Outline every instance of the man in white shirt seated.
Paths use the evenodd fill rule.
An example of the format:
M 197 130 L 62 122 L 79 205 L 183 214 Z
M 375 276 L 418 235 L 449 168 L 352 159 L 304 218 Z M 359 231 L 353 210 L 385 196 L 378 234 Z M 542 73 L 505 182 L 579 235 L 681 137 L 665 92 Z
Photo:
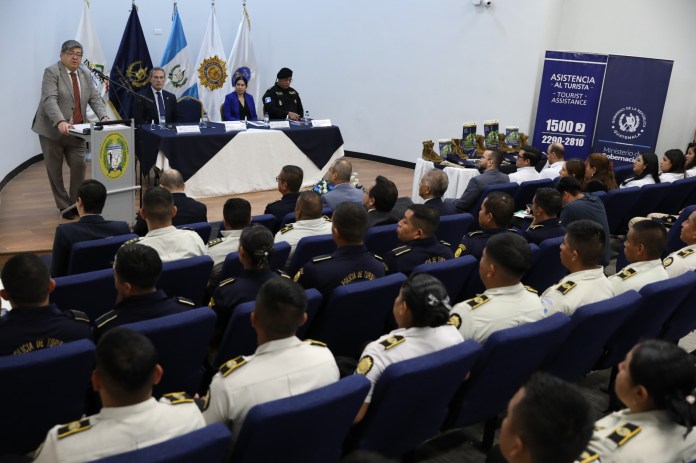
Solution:
M 563 145 L 559 143 L 551 143 L 547 150 L 548 162 L 547 164 L 540 173 L 541 178 L 555 179 L 560 176 L 560 171 L 565 163 L 564 156 L 565 158 L 565 150 Z
M 291 259 L 300 240 L 305 237 L 309 236 L 326 235 L 331 235 L 332 224 L 331 220 L 327 217 L 322 216 L 323 205 L 320 195 L 313 191 L 304 191 L 298 197 L 295 208 L 295 212 L 296 222 L 288 224 L 275 235 L 274 243 L 284 241 L 291 245 L 291 249 L 288 261 Z
M 219 231 L 222 237 L 211 240 L 207 246 L 208 255 L 213 259 L 214 263 L 213 274 L 219 273 L 227 255 L 232 252 L 238 251 L 240 237 L 243 229 L 251 223 L 251 205 L 247 200 L 240 198 L 229 198 L 225 203 L 223 207 L 223 221 L 224 229 Z
M 538 180 L 542 178 L 539 172 L 537 172 L 536 167 L 542 156 L 540 151 L 536 148 L 532 146 L 525 146 L 520 149 L 518 154 L 516 163 L 517 171 L 508 175 L 511 182 L 515 182 L 521 184 L 522 182 Z

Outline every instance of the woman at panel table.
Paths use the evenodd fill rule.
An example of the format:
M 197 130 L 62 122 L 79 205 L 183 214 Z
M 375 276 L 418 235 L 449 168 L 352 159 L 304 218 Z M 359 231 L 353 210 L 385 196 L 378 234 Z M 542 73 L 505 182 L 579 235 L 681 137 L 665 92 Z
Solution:
M 671 149 L 666 151 L 660 164 L 660 179 L 662 183 L 669 183 L 685 178 L 685 157 L 683 153 L 680 149 Z
M 685 158 L 686 158 L 685 171 L 687 179 L 688 178 L 696 176 L 696 143 L 689 143 L 687 147 Z
M 620 188 L 635 187 L 633 186 L 640 187 L 644 185 L 651 184 L 660 183 L 660 179 L 658 174 L 659 168 L 659 164 L 656 153 L 642 153 L 637 156 L 634 162 L 633 169 L 634 176 L 628 178 L 621 183 Z
M 618 188 L 613 171 L 613 164 L 604 153 L 591 153 L 585 161 L 585 181 L 583 191 L 588 192 L 603 191 L 607 192 Z
M 248 80 L 239 74 L 235 79 L 235 92 L 228 94 L 225 98 L 223 106 L 223 121 L 243 120 L 245 119 L 252 121 L 257 121 L 257 116 L 254 99 L 251 94 L 246 93 Z

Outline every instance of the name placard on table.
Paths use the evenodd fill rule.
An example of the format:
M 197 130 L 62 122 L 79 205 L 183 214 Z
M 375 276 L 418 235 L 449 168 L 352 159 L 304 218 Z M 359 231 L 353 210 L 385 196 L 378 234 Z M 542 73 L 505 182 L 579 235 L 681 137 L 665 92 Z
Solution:
M 270 121 L 268 126 L 272 129 L 289 128 L 290 128 L 290 126 L 289 121 Z
M 177 134 L 186 133 L 200 133 L 200 127 L 197 125 L 178 125 L 176 126 Z
M 330 119 L 314 119 L 316 120 L 311 120 L 312 127 L 331 127 L 332 125 Z
M 234 121 L 230 122 L 226 121 L 227 122 L 224 122 L 226 132 L 233 131 L 242 131 L 247 129 L 246 123 L 242 121 Z

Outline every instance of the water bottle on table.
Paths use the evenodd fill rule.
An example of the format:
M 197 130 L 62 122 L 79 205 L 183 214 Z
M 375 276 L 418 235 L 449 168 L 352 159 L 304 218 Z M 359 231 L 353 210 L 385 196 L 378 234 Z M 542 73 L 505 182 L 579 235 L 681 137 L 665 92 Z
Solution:
M 310 114 L 308 110 L 306 110 L 304 119 L 305 125 L 311 125 L 311 121 Z
M 263 118 L 264 126 L 268 128 L 270 120 L 269 115 L 268 113 L 264 113 L 264 120 Z
M 204 111 L 202 117 L 201 116 L 199 127 L 202 128 L 207 128 L 208 126 L 208 116 L 206 111 Z
M 159 119 L 159 123 L 160 129 L 166 129 L 166 121 L 165 116 L 160 116 Z

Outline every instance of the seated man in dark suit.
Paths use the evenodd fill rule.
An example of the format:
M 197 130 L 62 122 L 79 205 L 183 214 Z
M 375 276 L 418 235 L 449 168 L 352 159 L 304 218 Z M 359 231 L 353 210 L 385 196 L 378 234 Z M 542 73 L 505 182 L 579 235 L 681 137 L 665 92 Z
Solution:
M 167 123 L 172 123 L 178 121 L 177 100 L 175 95 L 163 89 L 165 81 L 165 70 L 160 67 L 153 67 L 150 72 L 150 85 L 138 93 L 152 101 L 148 101 L 140 98 L 136 98 L 133 111 L 133 115 L 136 124 L 154 123 L 159 124 L 162 115 Z
M 300 167 L 292 165 L 287 165 L 282 168 L 280 173 L 276 178 L 278 185 L 278 190 L 282 195 L 281 199 L 268 203 L 263 214 L 271 214 L 276 217 L 279 225 L 283 218 L 290 212 L 294 212 L 297 200 L 299 196 L 299 191 L 302 186 L 303 180 L 303 172 Z
M 441 169 L 432 169 L 424 174 L 421 178 L 418 192 L 420 197 L 424 199 L 425 204 L 439 211 L 440 217 L 447 215 L 457 214 L 458 212 L 456 208 L 452 202 L 447 202 L 442 199 L 449 185 L 447 176 Z
M 189 197 L 184 193 L 185 183 L 180 172 L 174 169 L 167 169 L 162 174 L 160 178 L 160 186 L 171 192 L 174 204 L 177 209 L 176 215 L 172 219 L 172 225 L 176 226 L 208 221 L 207 216 L 207 206 L 204 204 Z M 147 234 L 148 230 L 146 221 L 138 214 L 132 231 L 140 236 Z
M 382 175 L 376 177 L 374 185 L 363 194 L 363 205 L 367 208 L 368 214 L 368 228 L 381 225 L 395 224 L 397 221 L 391 214 L 392 209 L 396 203 L 398 196 L 398 189 L 394 183 Z
M 0 296 L 9 301 L 12 309 L 0 319 L 0 355 L 16 355 L 31 352 L 35 350 L 57 346 L 67 342 L 91 338 L 91 330 L 88 316 L 81 312 L 70 310 L 63 312 L 53 304 L 49 304 L 49 293 L 55 288 L 55 282 L 51 279 L 48 269 L 38 256 L 31 254 L 19 254 L 9 259 L 2 270 L 1 278 L 4 289 L 0 290 Z
M 464 192 L 460 198 L 456 200 L 447 200 L 447 202 L 453 202 L 459 212 L 467 212 L 478 200 L 485 187 L 494 184 L 509 183 L 509 176 L 499 171 L 499 167 L 503 159 L 503 153 L 496 149 L 492 150 L 486 150 L 483 154 L 480 160 L 479 171 L 482 171 L 481 175 L 473 177 L 469 182 Z
M 512 196 L 504 192 L 496 191 L 491 191 L 484 200 L 478 216 L 478 222 L 481 230 L 470 232 L 464 235 L 455 253 L 455 257 L 459 257 L 463 255 L 472 255 L 480 260 L 489 238 L 497 234 L 511 232 L 516 233 L 516 230 L 508 228 L 513 216 L 515 206 Z
M 67 274 L 71 249 L 74 243 L 121 235 L 129 234 L 130 230 L 127 222 L 106 220 L 101 215 L 108 194 L 105 186 L 96 180 L 86 180 L 79 186 L 77 194 L 77 208 L 80 218 L 77 222 L 61 224 L 57 226 L 54 238 L 51 263 L 51 273 L 53 277 L 63 276 Z
M 533 221 L 523 236 L 531 243 L 540 244 L 543 240 L 564 236 L 566 230 L 559 220 L 558 215 L 562 208 L 562 199 L 561 195 L 556 189 L 550 188 L 542 188 L 537 190 L 532 203 L 532 209 Z

